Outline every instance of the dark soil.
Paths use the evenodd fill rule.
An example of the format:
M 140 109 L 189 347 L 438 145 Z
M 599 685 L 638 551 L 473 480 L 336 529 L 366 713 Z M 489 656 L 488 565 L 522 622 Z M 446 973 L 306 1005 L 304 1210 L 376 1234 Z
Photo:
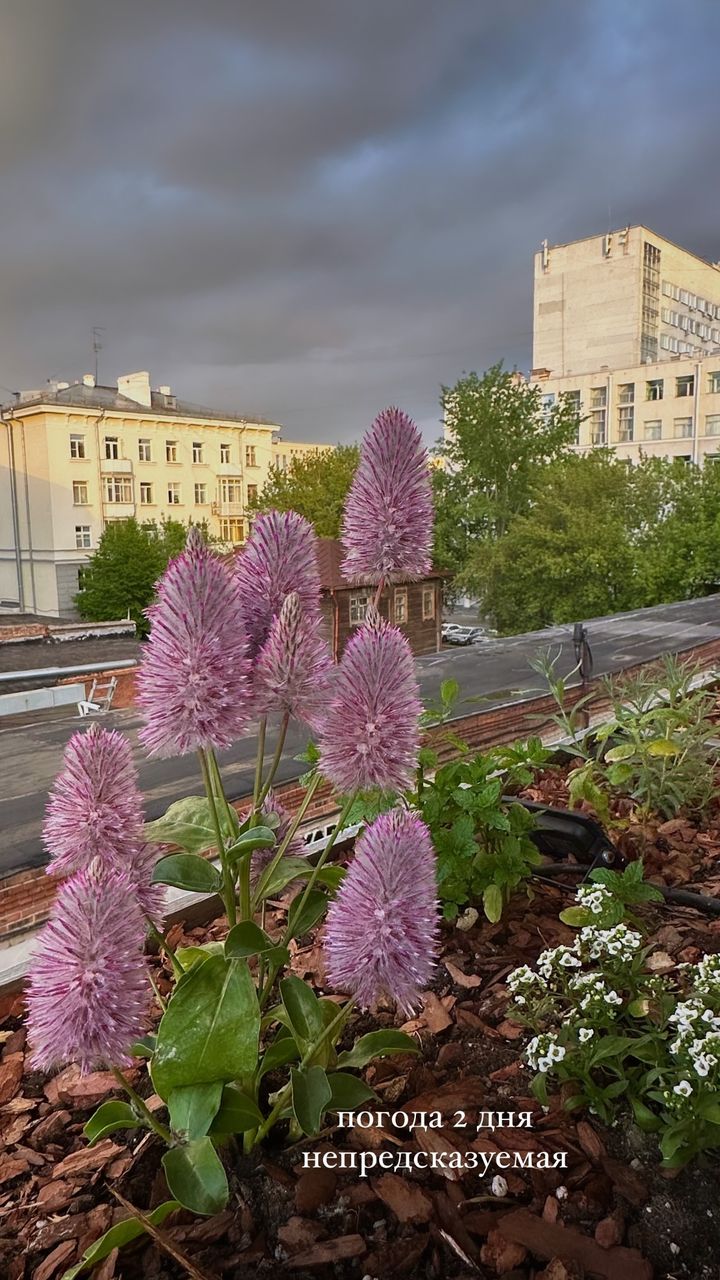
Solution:
M 318 1139 L 286 1146 L 282 1127 L 256 1158 L 225 1149 L 232 1197 L 227 1212 L 203 1221 L 181 1212 L 167 1219 L 161 1234 L 201 1278 L 358 1280 L 402 1276 L 433 1280 L 505 1275 L 514 1280 L 581 1280 L 582 1276 L 627 1280 L 719 1280 L 719 1162 L 706 1159 L 670 1178 L 660 1171 L 656 1143 L 624 1120 L 609 1131 L 581 1113 L 567 1114 L 557 1096 L 546 1113 L 529 1096 L 529 1076 L 519 1060 L 524 1034 L 506 1018 L 505 978 L 511 969 L 573 935 L 557 918 L 578 878 L 565 884 L 536 882 L 531 900 L 519 893 L 501 924 L 479 920 L 468 930 L 444 926 L 443 959 L 421 1013 L 404 1027 L 419 1040 L 422 1054 L 379 1060 L 364 1071 L 387 1111 L 443 1111 L 444 1129 L 429 1129 L 430 1140 L 460 1150 L 567 1153 L 566 1168 L 479 1168 L 456 1179 L 422 1170 L 359 1172 L 303 1168 L 303 1155 L 327 1151 L 418 1153 L 423 1137 L 405 1127 L 342 1130 L 329 1126 Z M 25 1038 L 20 1001 L 0 1030 L 0 1275 L 11 1280 L 56 1280 L 110 1224 L 127 1216 L 113 1192 L 145 1211 L 167 1199 L 156 1138 L 117 1135 L 88 1150 L 80 1130 L 96 1105 L 115 1092 L 114 1079 L 103 1072 L 82 1080 L 72 1067 L 50 1080 L 24 1069 Z M 618 839 L 629 857 L 641 851 L 652 878 L 717 893 L 720 813 L 714 812 L 704 826 L 685 819 L 636 827 L 626 813 Z M 654 936 L 677 963 L 720 949 L 720 922 L 688 909 L 661 905 L 646 916 Z M 189 1271 L 145 1236 L 95 1269 L 100 1280 L 178 1280 Z M 322 956 L 316 939 L 310 938 L 293 955 L 293 971 L 323 991 Z M 476 1131 L 478 1114 L 487 1111 L 533 1111 L 533 1127 Z M 549 803 L 564 803 L 564 774 L 555 770 L 543 774 L 529 793 Z M 348 1036 L 397 1021 L 389 1008 L 372 1018 L 358 1016 Z M 223 920 L 183 936 L 194 941 L 224 934 Z M 147 1098 L 153 1092 L 143 1065 L 136 1072 L 137 1089 Z M 154 958 L 159 986 L 170 984 Z M 491 1186 L 498 1173 L 507 1185 Z M 460 1111 L 468 1127 L 456 1128 Z

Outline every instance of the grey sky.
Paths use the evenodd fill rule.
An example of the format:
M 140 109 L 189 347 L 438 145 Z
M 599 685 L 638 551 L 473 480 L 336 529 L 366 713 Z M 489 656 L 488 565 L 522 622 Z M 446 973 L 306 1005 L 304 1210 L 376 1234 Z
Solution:
M 530 359 L 532 255 L 543 236 L 556 242 L 639 221 L 708 258 L 720 258 L 717 49 L 720 45 L 720 4 L 708 0 L 395 0 L 0 0 L 0 382 L 5 388 L 40 387 L 52 376 L 72 379 L 92 369 L 91 326 L 105 326 L 101 381 L 141 367 L 186 398 L 278 419 L 290 437 L 351 440 L 390 402 L 416 416 L 431 441 L 438 433 L 438 385 L 501 358 L 527 368 Z

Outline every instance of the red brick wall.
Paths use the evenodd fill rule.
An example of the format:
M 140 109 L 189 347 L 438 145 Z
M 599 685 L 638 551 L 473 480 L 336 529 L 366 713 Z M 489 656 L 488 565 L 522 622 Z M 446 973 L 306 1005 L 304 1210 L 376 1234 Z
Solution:
M 43 624 L 18 623 L 0 628 L 0 644 L 8 642 L 38 638 L 42 638 L 48 635 L 48 627 Z

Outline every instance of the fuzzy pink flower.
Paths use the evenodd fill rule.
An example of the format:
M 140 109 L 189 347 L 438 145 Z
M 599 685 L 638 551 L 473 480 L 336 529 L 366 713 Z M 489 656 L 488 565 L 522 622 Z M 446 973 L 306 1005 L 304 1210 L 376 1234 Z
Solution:
M 268 637 L 258 656 L 254 671 L 255 706 L 259 714 L 278 712 L 303 721 L 311 727 L 315 725 L 327 699 L 333 665 L 328 647 L 319 632 L 317 619 L 305 617 L 296 591 L 285 597 L 279 613 L 272 620 Z
M 273 510 L 255 517 L 247 544 L 235 559 L 235 574 L 239 584 L 250 658 L 254 659 L 268 638 L 273 618 L 278 614 L 287 595 L 296 591 L 304 615 L 310 620 L 318 619 L 321 586 L 316 554 L 316 536 L 311 523 L 293 511 L 283 513 Z
M 223 562 L 204 546 L 200 532 L 193 526 L 188 535 L 186 550 L 171 562 L 158 585 L 158 601 L 145 612 L 152 625 L 138 677 L 138 704 L 146 722 L 139 735 L 150 755 L 165 757 L 186 754 L 200 748 L 224 749 L 232 744 L 245 727 L 250 713 L 249 667 L 241 601 L 236 578 Z
M 31 965 L 28 994 L 28 1025 L 33 1067 L 45 1071 L 74 1061 L 80 1065 L 83 1074 L 100 1067 L 124 1065 L 129 1062 L 128 1049 L 144 1030 L 148 1005 L 149 983 L 142 953 L 144 923 L 126 875 L 108 870 L 97 860 L 61 885 L 50 919 L 41 932 Z
M 320 735 L 321 769 L 339 790 L 345 792 L 376 787 L 386 790 L 403 790 L 411 780 L 416 765 L 419 746 L 419 718 L 421 707 L 412 654 L 407 641 L 400 631 L 383 620 L 372 609 L 367 620 L 347 645 L 335 676 L 333 694 Z
M 349 870 L 328 912 L 324 943 L 327 974 L 333 986 L 356 997 L 362 1008 L 372 1007 L 382 995 L 392 998 L 407 1014 L 412 1012 L 431 977 L 437 949 L 438 927 L 435 857 L 429 831 L 421 820 L 404 810 L 394 810 L 378 817 L 359 838 Z
M 346 501 L 343 522 L 342 541 L 345 549 L 343 572 L 349 580 L 364 583 L 395 582 L 424 576 L 429 572 L 433 517 L 433 507 L 428 458 L 419 430 L 410 417 L 397 408 L 388 408 L 378 415 L 363 442 L 360 462 Z
M 142 799 L 129 741 L 119 732 L 102 728 L 95 723 L 89 730 L 73 734 L 65 750 L 62 769 L 52 786 L 43 829 L 43 841 L 52 859 L 48 871 L 54 874 L 66 875 L 86 866 L 97 857 L 121 870 L 142 836 L 143 824 Z

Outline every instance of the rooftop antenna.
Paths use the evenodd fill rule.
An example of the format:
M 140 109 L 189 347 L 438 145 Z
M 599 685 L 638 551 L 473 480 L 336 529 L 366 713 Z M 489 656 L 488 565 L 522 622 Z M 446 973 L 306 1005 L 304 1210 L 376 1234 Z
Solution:
M 95 365 L 95 384 L 98 385 L 98 381 L 99 353 L 103 346 L 101 335 L 105 332 L 105 326 L 93 326 L 92 331 L 92 344 L 94 353 Z

